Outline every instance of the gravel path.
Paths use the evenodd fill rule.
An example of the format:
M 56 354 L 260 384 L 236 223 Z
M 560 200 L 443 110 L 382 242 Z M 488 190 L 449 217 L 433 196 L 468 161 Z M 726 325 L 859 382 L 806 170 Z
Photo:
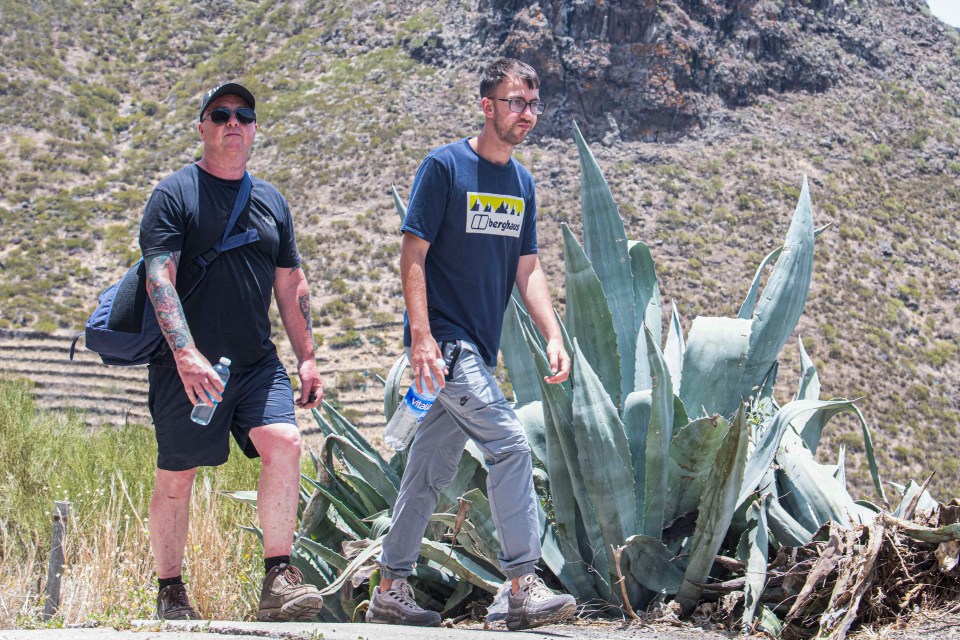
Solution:
M 730 640 L 747 637 L 760 638 L 725 631 L 710 623 L 699 625 L 687 623 L 677 625 L 660 622 L 649 624 L 596 621 L 562 625 L 555 625 L 529 631 L 509 632 L 501 625 L 463 625 L 434 629 L 362 624 L 333 624 L 236 622 L 166 623 L 162 627 L 152 620 L 134 623 L 133 629 L 81 628 L 33 630 L 0 630 L 0 640 L 213 640 L 248 640 L 252 638 L 268 638 L 280 640 L 596 640 Z M 874 629 L 862 629 L 849 636 L 850 640 L 960 640 L 960 604 L 953 613 L 923 613 L 906 624 Z

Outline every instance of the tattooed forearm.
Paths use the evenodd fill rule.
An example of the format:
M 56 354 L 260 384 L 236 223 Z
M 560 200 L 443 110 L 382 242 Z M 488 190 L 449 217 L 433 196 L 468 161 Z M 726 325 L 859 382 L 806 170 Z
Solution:
M 180 254 L 176 252 L 158 254 L 146 258 L 147 291 L 153 303 L 161 330 L 172 350 L 176 351 L 192 344 L 193 340 L 184 315 L 180 300 L 172 281 L 175 276 L 175 270 Z M 173 270 L 173 277 L 171 273 L 171 266 Z
M 298 305 L 305 322 L 305 331 L 307 339 L 307 344 L 313 344 L 312 323 L 309 295 L 306 294 L 298 296 Z

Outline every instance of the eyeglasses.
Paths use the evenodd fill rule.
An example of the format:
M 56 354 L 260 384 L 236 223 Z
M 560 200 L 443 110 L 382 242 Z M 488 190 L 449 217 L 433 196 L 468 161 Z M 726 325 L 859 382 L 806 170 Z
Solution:
M 507 102 L 510 110 L 515 113 L 522 113 L 529 107 L 532 114 L 539 115 L 545 111 L 545 105 L 543 102 L 535 100 L 529 102 L 520 98 L 512 98 L 508 99 L 498 98 L 490 98 L 499 101 Z
M 256 122 L 256 114 L 254 109 L 244 107 L 238 108 L 234 111 L 224 107 L 218 107 L 207 114 L 207 116 L 215 125 L 222 125 L 227 123 L 232 115 L 235 115 L 238 122 L 243 125 L 250 124 Z

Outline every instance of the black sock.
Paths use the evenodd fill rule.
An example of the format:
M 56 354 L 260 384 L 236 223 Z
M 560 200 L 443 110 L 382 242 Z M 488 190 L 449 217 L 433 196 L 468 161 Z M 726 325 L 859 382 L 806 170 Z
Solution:
M 264 558 L 265 573 L 269 573 L 271 569 L 282 564 L 290 564 L 290 555 L 285 555 L 283 556 L 276 556 L 272 557 Z
M 170 585 L 183 584 L 182 574 L 177 576 L 169 578 L 158 578 L 159 590 L 161 590 Z

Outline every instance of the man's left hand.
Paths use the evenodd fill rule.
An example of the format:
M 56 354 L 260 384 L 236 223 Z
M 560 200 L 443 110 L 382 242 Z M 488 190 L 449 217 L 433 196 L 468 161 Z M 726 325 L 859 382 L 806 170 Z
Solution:
M 547 342 L 546 352 L 553 375 L 544 377 L 545 381 L 550 384 L 558 384 L 567 380 L 569 376 L 570 366 L 570 359 L 563 345 L 562 340 L 557 339 Z
M 315 359 L 311 358 L 299 363 L 298 368 L 298 375 L 301 383 L 300 396 L 295 403 L 298 408 L 311 409 L 319 405 L 323 398 L 323 381 L 317 370 Z

